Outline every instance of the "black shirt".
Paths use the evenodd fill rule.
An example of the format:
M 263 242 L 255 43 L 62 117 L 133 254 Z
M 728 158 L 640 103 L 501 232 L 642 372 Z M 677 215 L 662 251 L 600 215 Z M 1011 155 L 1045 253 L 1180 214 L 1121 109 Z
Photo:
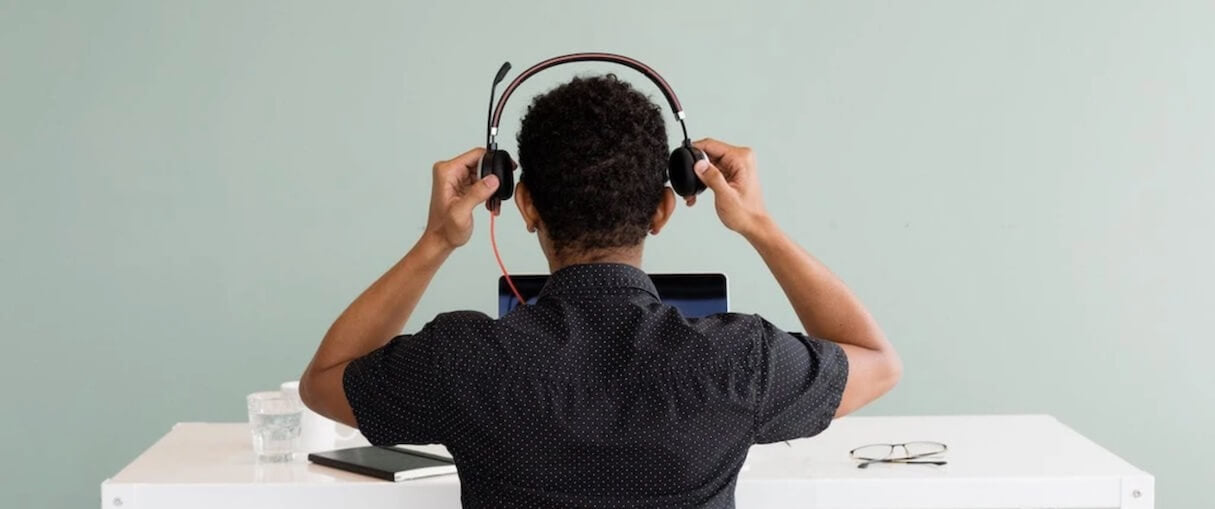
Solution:
M 464 508 L 557 507 L 615 508 L 733 507 L 736 478 L 751 445 L 812 436 L 827 428 L 840 401 L 849 366 L 841 348 L 831 342 L 783 332 L 756 315 L 725 313 L 702 318 L 684 318 L 677 309 L 663 304 L 647 274 L 631 266 L 616 264 L 586 264 L 566 267 L 552 274 L 535 305 L 523 306 L 496 320 L 476 311 L 442 313 L 414 335 L 403 335 L 348 365 L 342 382 L 362 433 L 375 445 L 445 443 L 458 466 Z

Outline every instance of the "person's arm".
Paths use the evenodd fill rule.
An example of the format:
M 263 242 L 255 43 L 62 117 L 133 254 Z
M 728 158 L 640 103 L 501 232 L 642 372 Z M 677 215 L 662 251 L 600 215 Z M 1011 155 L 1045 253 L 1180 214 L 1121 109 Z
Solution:
M 706 153 L 710 161 L 697 163 L 696 172 L 713 192 L 716 210 L 723 223 L 746 238 L 761 256 L 782 288 L 807 333 L 840 345 L 848 358 L 848 377 L 836 416 L 843 416 L 874 400 L 891 389 L 901 376 L 902 366 L 899 357 L 875 321 L 855 295 L 822 264 L 801 248 L 779 228 L 765 210 L 760 191 L 754 154 L 749 148 L 732 146 L 716 140 L 706 139 L 693 144 Z
M 485 150 L 477 147 L 449 161 L 436 162 L 427 227 L 420 239 L 406 255 L 359 296 L 333 323 L 300 379 L 300 395 L 306 405 L 321 415 L 351 426 L 357 426 L 356 420 L 343 388 L 343 373 L 350 362 L 383 346 L 401 331 L 434 275 L 451 252 L 468 241 L 471 235 L 473 209 L 491 196 L 500 184 L 494 175 L 478 181 L 474 172 Z

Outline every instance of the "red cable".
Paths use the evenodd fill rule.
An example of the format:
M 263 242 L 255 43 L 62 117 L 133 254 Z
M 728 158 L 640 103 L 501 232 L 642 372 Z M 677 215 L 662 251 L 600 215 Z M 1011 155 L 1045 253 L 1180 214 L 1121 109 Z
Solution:
M 526 305 L 526 302 L 514 284 L 502 260 L 496 243 L 495 232 L 495 218 L 498 212 L 490 210 L 490 233 L 492 250 L 498 265 L 501 270 L 508 285 L 515 296 L 521 305 Z

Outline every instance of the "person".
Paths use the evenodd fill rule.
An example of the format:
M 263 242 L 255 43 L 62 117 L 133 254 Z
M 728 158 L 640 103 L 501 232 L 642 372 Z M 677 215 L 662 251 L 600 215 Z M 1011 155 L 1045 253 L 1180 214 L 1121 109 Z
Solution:
M 666 183 L 668 144 L 660 108 L 627 83 L 609 75 L 576 78 L 534 98 L 524 116 L 518 137 L 520 179 L 514 200 L 528 230 L 535 233 L 552 273 L 535 305 L 521 306 L 497 320 L 472 310 L 440 314 L 413 334 L 398 335 L 447 256 L 471 239 L 474 212 L 500 185 L 494 176 L 478 179 L 474 173 L 484 151 L 480 147 L 434 165 L 429 215 L 424 233 L 406 255 L 359 296 L 332 324 L 301 379 L 300 393 L 307 406 L 325 416 L 360 429 L 372 444 L 445 444 L 458 467 L 463 507 L 733 507 L 737 476 L 751 445 L 810 437 L 891 389 L 902 374 L 900 360 L 874 319 L 844 284 L 789 237 L 764 205 L 754 152 L 709 138 L 693 143 L 709 156 L 695 170 L 710 191 L 721 223 L 753 245 L 783 290 L 807 334 L 785 332 L 756 314 L 727 313 L 691 319 L 661 302 L 649 277 L 640 269 L 645 237 L 660 234 L 676 209 L 676 197 Z

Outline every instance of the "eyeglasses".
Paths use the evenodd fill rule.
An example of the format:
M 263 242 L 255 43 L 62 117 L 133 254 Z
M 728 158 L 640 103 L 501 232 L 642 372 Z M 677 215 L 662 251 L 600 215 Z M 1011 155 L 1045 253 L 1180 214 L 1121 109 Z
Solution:
M 861 462 L 857 467 L 863 469 L 875 463 L 920 464 L 938 465 L 940 466 L 948 463 L 940 458 L 948 449 L 947 445 L 939 442 L 923 441 L 915 441 L 906 443 L 890 444 L 868 444 L 849 451 L 850 457 Z

